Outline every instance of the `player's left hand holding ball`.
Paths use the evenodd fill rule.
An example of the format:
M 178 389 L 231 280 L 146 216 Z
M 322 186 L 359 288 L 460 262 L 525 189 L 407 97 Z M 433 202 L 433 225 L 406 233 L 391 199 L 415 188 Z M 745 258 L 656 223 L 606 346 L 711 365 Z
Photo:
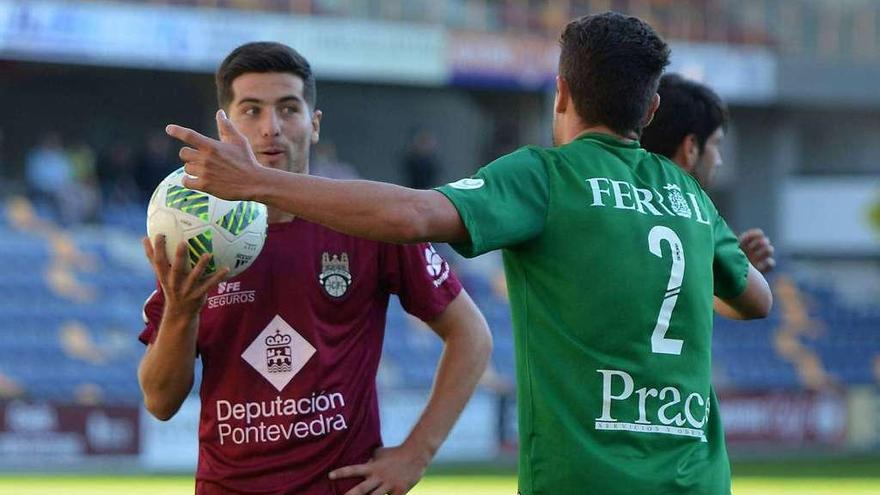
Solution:
M 189 270 L 188 255 L 188 249 L 186 243 L 180 242 L 176 250 L 174 260 L 169 262 L 166 252 L 165 244 L 166 240 L 164 235 L 158 235 L 154 245 L 147 236 L 143 240 L 145 252 L 155 272 L 163 291 L 165 299 L 165 310 L 182 314 L 197 314 L 203 305 L 207 293 L 223 280 L 229 271 L 229 267 L 222 267 L 206 278 L 205 273 L 212 255 L 208 253 L 203 254 L 193 268 Z

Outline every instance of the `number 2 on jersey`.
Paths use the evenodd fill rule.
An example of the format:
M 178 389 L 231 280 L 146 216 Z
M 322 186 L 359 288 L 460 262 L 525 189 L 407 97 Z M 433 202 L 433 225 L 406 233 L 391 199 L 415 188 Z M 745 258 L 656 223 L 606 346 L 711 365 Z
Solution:
M 661 242 L 665 240 L 669 245 L 671 249 L 672 262 L 670 275 L 662 305 L 651 338 L 652 353 L 680 355 L 683 343 L 681 339 L 669 339 L 665 337 L 676 302 L 681 289 L 685 265 L 685 261 L 682 243 L 677 234 L 670 228 L 663 226 L 655 226 L 650 231 L 648 237 L 648 245 L 651 253 L 662 259 Z

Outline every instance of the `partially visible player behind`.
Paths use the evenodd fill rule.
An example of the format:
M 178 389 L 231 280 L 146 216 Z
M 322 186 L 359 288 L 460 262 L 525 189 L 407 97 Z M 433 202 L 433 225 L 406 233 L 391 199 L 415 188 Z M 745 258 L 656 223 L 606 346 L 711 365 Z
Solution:
M 718 95 L 707 86 L 684 78 L 678 74 L 670 73 L 662 76 L 659 86 L 660 106 L 649 126 L 644 129 L 641 139 L 642 146 L 649 151 L 664 155 L 694 177 L 705 190 L 712 186 L 718 167 L 722 165 L 721 146 L 729 121 L 728 109 Z M 751 228 L 739 235 L 740 246 L 753 266 L 765 274 L 775 268 L 774 249 L 769 239 L 760 228 Z
M 166 260 L 163 238 L 143 243 L 161 285 L 144 306 L 145 329 L 139 338 L 148 346 L 138 372 L 146 408 L 163 421 L 174 416 L 193 386 L 194 360 L 200 356 L 203 366 L 196 493 L 202 495 L 236 493 L 310 495 L 404 494 L 416 483 L 458 417 L 485 368 L 492 341 L 484 319 L 447 264 L 428 243 L 402 246 L 354 238 L 270 207 L 268 236 L 263 251 L 247 271 L 218 285 L 220 274 L 200 282 L 207 257 L 187 274 L 185 245 L 181 244 L 173 261 Z M 219 103 L 252 146 L 254 158 L 264 167 L 302 174 L 309 172 L 309 148 L 318 141 L 322 114 L 316 107 L 315 81 L 308 62 L 292 48 L 276 43 L 251 43 L 237 48 L 225 59 L 216 76 Z M 382 349 L 389 296 L 396 293 L 407 312 L 421 319 L 445 342 L 431 395 L 421 417 L 402 445 L 382 449 L 375 379 Z M 330 478 L 331 471 L 352 466 L 357 475 Z

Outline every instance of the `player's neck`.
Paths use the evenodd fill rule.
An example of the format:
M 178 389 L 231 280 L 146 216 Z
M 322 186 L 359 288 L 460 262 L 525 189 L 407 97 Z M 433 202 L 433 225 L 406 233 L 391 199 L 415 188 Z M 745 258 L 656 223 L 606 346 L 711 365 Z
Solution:
M 267 206 L 267 219 L 269 224 L 289 222 L 295 219 L 295 215 L 289 213 L 285 211 Z M 304 174 L 305 175 L 309 175 L 309 164 L 307 160 L 299 171 L 295 169 L 298 167 L 290 166 L 286 169 L 287 172 Z
M 582 125 L 570 130 L 569 133 L 570 138 L 566 142 L 570 142 L 584 135 L 593 133 L 604 134 L 615 138 L 627 143 L 631 143 L 637 141 L 638 137 L 633 134 L 633 135 L 624 136 L 615 132 L 605 125 Z

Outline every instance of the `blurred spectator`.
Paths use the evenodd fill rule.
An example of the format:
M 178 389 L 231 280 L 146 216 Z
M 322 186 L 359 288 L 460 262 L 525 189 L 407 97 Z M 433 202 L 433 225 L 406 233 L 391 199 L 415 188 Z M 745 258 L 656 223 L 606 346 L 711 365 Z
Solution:
M 98 176 L 105 203 L 126 205 L 137 201 L 140 195 L 135 179 L 135 165 L 132 147 L 124 141 L 115 141 L 100 157 L 98 163 Z
M 59 333 L 59 343 L 64 353 L 70 358 L 80 360 L 95 365 L 102 365 L 107 363 L 107 357 L 103 351 L 94 343 L 89 330 L 85 325 L 78 321 L 71 320 L 62 324 Z
M 337 155 L 335 144 L 330 141 L 320 141 L 313 149 L 313 154 L 310 165 L 310 173 L 313 175 L 335 179 L 360 179 L 361 177 L 357 170 L 351 165 L 340 160 Z
M 828 373 L 819 353 L 812 346 L 804 344 L 806 340 L 815 340 L 821 337 L 827 330 L 825 323 L 811 315 L 808 300 L 791 276 L 781 275 L 775 279 L 773 290 L 780 307 L 781 321 L 773 337 L 773 343 L 778 356 L 794 366 L 804 387 L 810 390 L 825 390 L 838 386 L 835 377 Z
M 169 173 L 180 166 L 171 146 L 172 142 L 164 133 L 155 132 L 148 136 L 145 146 L 138 157 L 135 179 L 142 201 L 148 201 L 156 187 Z
M 407 186 L 416 189 L 426 189 L 436 186 L 439 173 L 439 164 L 436 154 L 438 145 L 436 137 L 429 129 L 417 128 L 412 132 L 411 137 L 402 165 Z
M 95 153 L 92 147 L 84 141 L 79 141 L 67 150 L 67 155 L 71 165 L 75 187 L 81 209 L 81 219 L 90 223 L 97 220 L 101 204 L 101 198 L 97 175 Z
M 29 193 L 36 204 L 48 207 L 62 225 L 70 225 L 78 222 L 81 212 L 77 205 L 78 201 L 74 178 L 73 166 L 68 157 L 63 151 L 61 138 L 57 132 L 46 132 L 38 145 L 27 154 L 25 172 Z

